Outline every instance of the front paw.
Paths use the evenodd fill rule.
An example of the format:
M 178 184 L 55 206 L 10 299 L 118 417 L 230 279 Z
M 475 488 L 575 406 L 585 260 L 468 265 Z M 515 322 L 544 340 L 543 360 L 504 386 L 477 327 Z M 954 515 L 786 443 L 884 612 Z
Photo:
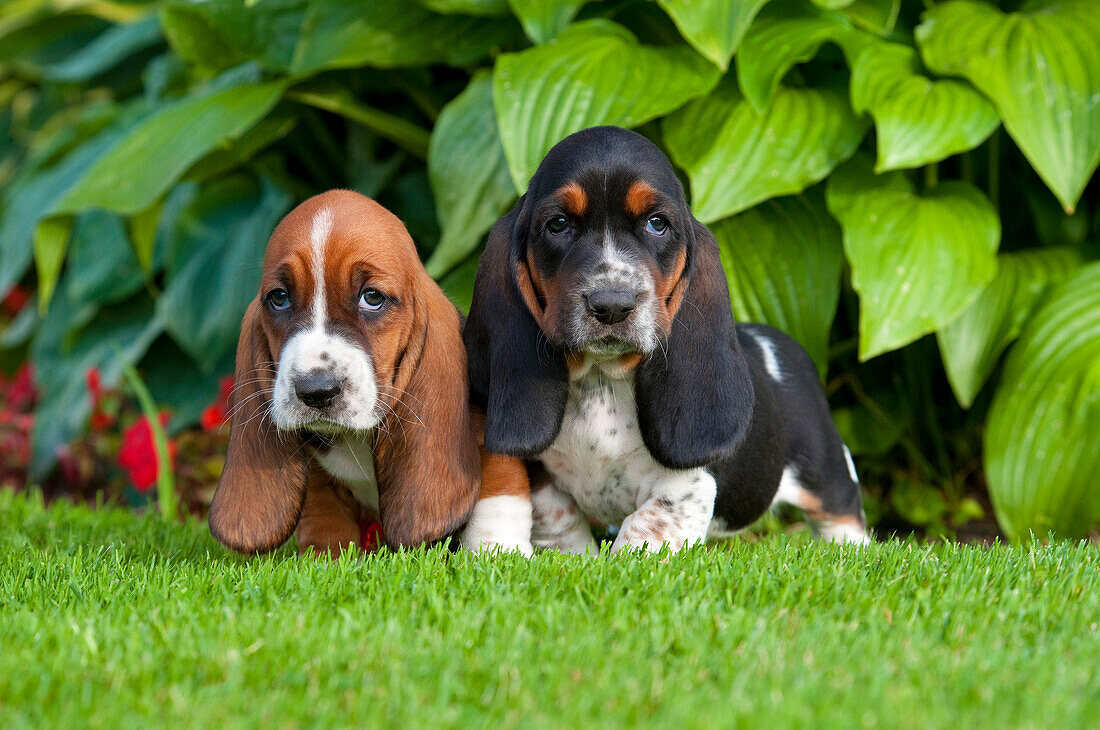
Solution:
M 470 535 L 468 531 L 464 531 L 460 541 L 463 549 L 476 554 L 492 554 L 498 552 L 517 552 L 525 557 L 531 557 L 533 553 L 533 547 L 530 541 L 524 541 L 502 542 L 483 539 Z
M 482 499 L 476 504 L 461 537 L 461 543 L 464 549 L 476 553 L 490 553 L 496 551 L 510 552 L 515 551 L 525 556 L 531 556 L 533 552 L 531 540 L 532 522 L 531 505 L 529 499 L 515 496 L 498 496 Z

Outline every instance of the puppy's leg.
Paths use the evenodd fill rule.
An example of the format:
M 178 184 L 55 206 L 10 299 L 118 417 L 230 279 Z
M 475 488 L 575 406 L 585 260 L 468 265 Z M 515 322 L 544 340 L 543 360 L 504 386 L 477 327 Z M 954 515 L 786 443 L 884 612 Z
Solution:
M 532 504 L 534 520 L 532 531 L 532 542 L 535 547 L 554 549 L 564 553 L 596 555 L 599 551 L 590 526 L 573 498 L 548 482 L 533 489 L 532 496 Z
M 650 489 L 645 491 L 646 498 L 636 511 L 625 519 L 612 546 L 612 553 L 624 548 L 643 548 L 651 552 L 658 552 L 665 543 L 674 551 L 704 540 L 713 514 L 716 491 L 715 478 L 703 468 L 680 471 L 666 471 Z
M 802 510 L 817 537 L 833 542 L 864 544 L 871 542 L 863 512 L 858 477 L 849 450 L 841 443 L 838 449 L 831 449 L 819 473 L 812 474 L 796 465 L 790 465 L 785 469 L 774 501 L 790 504 Z
M 307 487 L 305 501 L 296 531 L 300 552 L 305 554 L 310 552 L 332 558 L 338 557 L 344 549 L 361 541 L 359 527 L 360 507 L 347 489 L 334 483 L 327 474 L 315 468 L 311 472 Z
M 515 550 L 526 556 L 532 555 L 532 506 L 527 470 L 523 460 L 513 457 L 489 454 L 481 451 L 482 481 L 479 497 L 460 539 L 463 547 L 473 552 L 490 551 L 496 549 L 507 551 Z

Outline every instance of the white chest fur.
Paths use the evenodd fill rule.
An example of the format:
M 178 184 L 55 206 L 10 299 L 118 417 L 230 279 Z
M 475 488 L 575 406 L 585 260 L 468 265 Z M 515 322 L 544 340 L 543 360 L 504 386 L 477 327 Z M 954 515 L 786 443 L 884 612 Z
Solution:
M 327 452 L 317 453 L 316 458 L 324 470 L 347 487 L 361 504 L 377 511 L 378 507 L 378 491 L 372 450 L 373 432 L 366 432 L 336 436 Z
M 613 361 L 608 367 L 600 363 L 586 363 L 586 368 L 571 379 L 566 411 L 560 432 L 550 448 L 539 457 L 558 488 L 572 496 L 585 515 L 602 523 L 618 525 L 654 494 L 658 486 L 672 479 L 678 480 L 700 470 L 677 472 L 664 468 L 651 456 L 642 439 L 638 421 L 632 373 L 620 371 Z

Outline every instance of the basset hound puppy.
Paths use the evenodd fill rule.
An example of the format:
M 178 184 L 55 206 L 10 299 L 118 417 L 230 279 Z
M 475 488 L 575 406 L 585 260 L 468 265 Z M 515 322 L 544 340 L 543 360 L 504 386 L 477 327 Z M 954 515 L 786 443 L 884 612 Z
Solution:
M 620 527 L 612 548 L 678 549 L 713 536 L 726 536 L 750 524 L 778 501 L 802 508 L 822 537 L 862 543 L 868 539 L 854 465 L 836 429 L 812 360 L 794 340 L 769 326 L 735 323 L 716 239 L 692 216 L 673 166 L 656 146 L 635 132 L 602 126 L 571 135 L 549 151 L 516 207 L 493 227 L 478 270 L 470 313 L 464 329 L 473 404 L 485 411 L 484 446 L 491 456 L 483 464 L 483 488 L 462 539 L 468 549 L 504 548 L 530 553 L 533 546 L 572 552 L 595 551 L 590 522 Z
M 305 201 L 282 220 L 268 242 L 259 291 L 245 313 L 238 345 L 227 458 L 210 510 L 210 532 L 227 547 L 245 553 L 268 552 L 281 544 L 296 530 L 301 550 L 332 554 L 370 538 L 361 527 L 379 519 L 385 542 L 391 547 L 416 545 L 449 536 L 463 524 L 476 498 L 480 476 L 478 444 L 471 424 L 460 314 L 423 268 L 407 229 L 392 213 L 370 199 L 350 191 L 330 191 Z

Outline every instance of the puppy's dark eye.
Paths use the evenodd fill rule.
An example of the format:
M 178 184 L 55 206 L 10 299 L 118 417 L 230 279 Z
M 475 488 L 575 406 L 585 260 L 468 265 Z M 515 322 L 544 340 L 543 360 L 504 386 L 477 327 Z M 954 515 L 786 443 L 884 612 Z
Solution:
M 361 309 L 372 312 L 378 311 L 383 307 L 387 300 L 386 296 L 376 289 L 370 288 L 362 292 L 358 304 Z
M 282 311 L 290 308 L 290 300 L 288 292 L 280 287 L 269 292 L 266 296 L 266 300 L 269 307 L 274 311 Z
M 654 215 L 649 218 L 647 222 L 646 229 L 649 233 L 656 235 L 662 235 L 666 233 L 669 225 L 667 219 L 659 215 Z
M 555 234 L 560 234 L 566 231 L 569 227 L 569 223 L 567 218 L 563 216 L 555 216 L 548 221 L 546 225 L 550 233 Z

